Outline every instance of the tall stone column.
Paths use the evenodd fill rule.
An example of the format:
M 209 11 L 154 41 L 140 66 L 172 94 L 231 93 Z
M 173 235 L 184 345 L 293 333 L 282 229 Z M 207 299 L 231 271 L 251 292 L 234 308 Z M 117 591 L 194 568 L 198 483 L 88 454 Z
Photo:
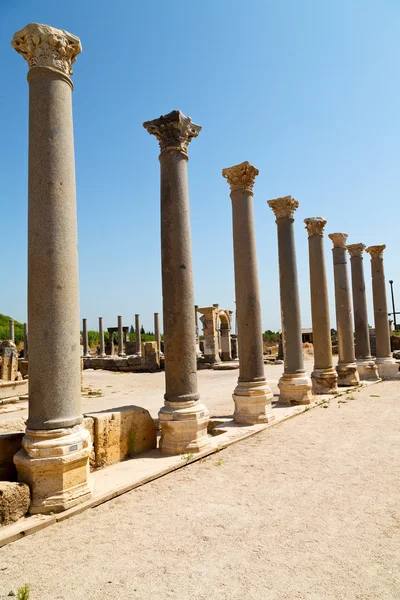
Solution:
M 159 313 L 154 313 L 154 327 L 155 339 L 157 346 L 157 352 L 161 354 L 161 339 L 159 321 Z
M 394 378 L 399 376 L 399 364 L 394 360 L 391 352 L 390 335 L 388 315 L 386 285 L 385 278 L 383 260 L 383 255 L 386 245 L 377 245 L 366 248 L 366 252 L 370 254 L 371 258 L 371 268 L 373 299 L 375 328 L 376 346 L 376 362 L 380 377 L 385 378 Z
M 87 323 L 87 319 L 83 317 L 82 321 L 83 331 L 83 357 L 88 357 L 89 355 L 88 334 Z
M 280 403 L 309 404 L 312 399 L 312 385 L 310 377 L 305 372 L 304 365 L 301 328 L 300 309 L 296 257 L 294 235 L 294 213 L 300 203 L 290 196 L 267 201 L 274 214 L 277 226 L 280 288 L 281 317 L 282 321 L 282 339 L 284 354 L 284 372 L 278 384 L 280 391 Z
M 9 339 L 14 342 L 15 342 L 15 336 L 14 321 L 13 319 L 9 319 Z
M 109 329 L 110 348 L 110 356 L 112 357 L 114 354 L 114 331 L 112 330 L 110 331 Z
M 72 64 L 81 50 L 80 40 L 68 32 L 32 22 L 13 36 L 12 45 L 29 64 L 29 171 L 28 194 L 28 312 L 30 353 L 29 376 L 29 411 L 26 430 L 21 449 L 14 458 L 20 480 L 31 486 L 31 513 L 46 513 L 64 510 L 89 498 L 91 494 L 89 486 L 89 459 L 91 444 L 89 432 L 83 428 L 81 410 L 80 336 L 75 175 L 72 109 Z
M 347 264 L 346 243 L 348 235 L 344 233 L 334 233 L 327 236 L 333 241 L 333 256 L 336 312 L 338 339 L 338 348 L 339 360 L 336 368 L 338 375 L 338 385 L 344 387 L 351 386 L 355 386 L 359 384 L 359 376 L 355 360 L 353 325 L 349 283 L 348 279 Z
M 24 338 L 24 359 L 27 360 L 29 351 L 28 348 L 28 327 L 27 323 L 24 323 L 24 334 L 23 332 Z
M 346 246 L 350 256 L 352 283 L 352 290 L 355 328 L 355 353 L 357 369 L 361 380 L 375 380 L 379 379 L 378 369 L 371 354 L 370 343 L 368 320 L 366 293 L 363 263 L 363 252 L 366 247 L 363 243 L 359 243 Z
M 314 394 L 335 394 L 338 390 L 338 378 L 337 373 L 333 366 L 328 294 L 325 263 L 323 234 L 326 223 L 326 219 L 322 217 L 313 217 L 304 220 L 308 234 L 311 305 L 313 336 L 314 360 L 314 369 L 311 376 L 313 390 Z
M 141 331 L 140 320 L 140 316 L 139 314 L 135 314 L 135 326 L 136 354 L 141 355 Z
M 233 394 L 233 398 L 235 406 L 234 417 L 235 422 L 245 424 L 265 423 L 273 421 L 275 417 L 272 412 L 272 393 L 266 380 L 264 371 L 261 311 L 253 209 L 253 190 L 255 179 L 259 171 L 247 161 L 223 170 L 222 174 L 227 180 L 231 190 L 234 262 L 236 307 L 239 351 L 240 357 L 238 382 Z
M 123 329 L 122 316 L 118 316 L 118 355 L 121 357 L 125 356 L 124 347 L 124 334 Z
M 106 356 L 105 352 L 104 335 L 103 321 L 103 317 L 99 317 L 99 344 L 100 348 L 99 357 L 104 357 Z
M 198 358 L 202 358 L 202 354 L 200 350 L 199 330 L 198 323 L 198 314 L 199 306 L 195 305 L 194 309 L 195 325 L 196 345 L 196 354 Z
M 162 431 L 160 446 L 161 451 L 170 453 L 197 452 L 209 445 L 207 426 L 209 419 L 208 409 L 200 402 L 197 385 L 197 366 L 195 324 L 193 316 L 194 297 L 189 209 L 189 197 L 187 171 L 188 146 L 193 137 L 197 137 L 201 129 L 179 111 L 175 111 L 143 124 L 146 130 L 157 138 L 160 146 L 161 184 L 161 236 L 164 342 L 166 391 L 165 396 L 165 406 L 159 411 L 159 418 Z

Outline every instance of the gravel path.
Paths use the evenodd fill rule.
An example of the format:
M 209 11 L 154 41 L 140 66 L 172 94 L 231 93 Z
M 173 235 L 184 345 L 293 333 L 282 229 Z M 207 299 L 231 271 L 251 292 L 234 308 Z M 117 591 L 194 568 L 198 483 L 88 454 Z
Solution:
M 316 408 L 204 460 L 193 464 L 72 519 L 51 527 L 0 550 L 0 598 L 27 581 L 31 586 L 31 600 L 157 599 L 196 600 L 354 600 L 392 600 L 400 598 L 400 390 L 398 382 L 384 382 L 356 392 L 345 403 L 346 395 L 331 402 L 327 408 Z

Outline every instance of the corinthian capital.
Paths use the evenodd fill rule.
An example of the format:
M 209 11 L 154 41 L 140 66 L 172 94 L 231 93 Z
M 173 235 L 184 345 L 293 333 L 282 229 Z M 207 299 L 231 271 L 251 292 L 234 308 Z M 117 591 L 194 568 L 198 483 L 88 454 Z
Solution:
M 57 70 L 68 76 L 72 75 L 72 65 L 75 61 L 78 54 L 83 50 L 79 38 L 66 31 L 53 28 L 47 25 L 31 23 L 16 33 L 11 42 L 12 47 L 28 62 L 30 68 L 35 67 L 49 67 Z
M 255 181 L 255 177 L 259 174 L 259 170 L 253 166 L 247 161 L 239 164 L 222 170 L 222 176 L 227 179 L 231 189 L 231 192 L 240 191 L 247 191 L 253 193 L 253 188 Z
M 194 124 L 191 119 L 178 110 L 174 110 L 168 114 L 161 116 L 157 119 L 143 123 L 143 127 L 147 130 L 149 134 L 153 135 L 159 140 L 160 149 L 162 154 L 172 150 L 178 151 L 182 153 L 187 157 L 188 151 L 188 146 L 191 140 L 197 136 L 201 130 L 201 126 Z
M 348 234 L 344 233 L 333 233 L 328 235 L 328 237 L 332 240 L 334 249 L 335 248 L 346 248 L 346 243 L 348 236 Z
M 366 247 L 365 245 L 361 243 L 356 243 L 358 244 L 347 245 L 347 249 L 349 253 L 351 258 L 356 257 L 362 257 L 364 251 Z
M 371 246 L 367 248 L 366 247 L 366 252 L 370 254 L 371 258 L 376 258 L 383 259 L 383 253 L 386 247 L 386 245 L 374 245 L 376 246 Z
M 267 201 L 268 204 L 273 211 L 276 218 L 276 220 L 286 217 L 293 218 L 295 210 L 299 207 L 299 202 L 289 195 L 284 197 L 279 198 Z
M 309 237 L 315 235 L 323 236 L 323 231 L 327 221 L 324 217 L 314 217 L 310 218 L 303 219 L 306 225 L 306 229 L 308 233 Z

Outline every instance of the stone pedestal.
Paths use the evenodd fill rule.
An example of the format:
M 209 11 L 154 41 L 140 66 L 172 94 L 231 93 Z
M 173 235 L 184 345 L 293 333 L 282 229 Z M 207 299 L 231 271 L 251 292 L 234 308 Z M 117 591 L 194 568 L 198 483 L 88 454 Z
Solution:
M 32 23 L 14 35 L 12 45 L 29 64 L 29 169 L 28 204 L 28 311 L 30 355 L 29 370 L 29 411 L 23 447 L 14 457 L 20 480 L 29 484 L 32 491 L 31 513 L 45 513 L 61 511 L 89 498 L 91 494 L 89 483 L 89 459 L 91 444 L 89 433 L 83 428 L 80 401 L 80 344 L 75 174 L 73 141 L 71 65 L 81 50 L 80 40 L 67 32 L 43 25 Z
M 122 357 L 126 355 L 124 351 L 124 334 L 122 320 L 122 316 L 118 316 L 118 355 Z
M 335 394 L 338 390 L 338 377 L 336 371 L 333 367 L 328 295 L 325 263 L 323 234 L 326 221 L 323 217 L 305 218 L 306 229 L 308 233 L 309 253 L 310 285 L 312 320 L 314 357 L 314 369 L 311 375 L 313 394 Z
M 346 243 L 348 235 L 344 233 L 334 233 L 327 236 L 333 241 L 333 261 L 334 267 L 335 299 L 338 339 L 338 348 L 339 360 L 336 368 L 338 375 L 338 383 L 340 387 L 355 386 L 359 384 L 359 376 L 355 360 L 352 314 L 349 283 L 348 279 L 347 266 Z
M 193 316 L 194 298 L 189 209 L 189 197 L 187 173 L 188 146 L 192 138 L 197 137 L 201 128 L 179 111 L 174 111 L 157 119 L 144 123 L 145 129 L 157 138 L 160 144 L 161 184 L 161 231 L 162 275 L 165 371 L 166 390 L 165 397 L 165 406 L 159 411 L 159 419 L 162 432 L 160 444 L 160 451 L 175 454 L 200 451 L 209 445 L 207 430 L 209 415 L 207 408 L 200 402 L 197 386 L 197 365 L 195 324 Z
M 296 257 L 294 238 L 294 213 L 298 206 L 299 202 L 290 196 L 267 201 L 276 218 L 278 237 L 279 271 L 282 327 L 282 339 L 284 355 L 284 373 L 279 382 L 280 398 L 280 403 L 309 404 L 312 399 L 312 385 L 310 377 L 305 373 L 304 364 L 301 330 L 300 309 Z
M 136 350 L 136 354 L 141 355 L 141 331 L 140 320 L 140 316 L 139 314 L 135 314 L 135 332 Z
M 83 357 L 85 358 L 89 356 L 90 356 L 89 351 L 88 339 L 87 320 L 85 317 L 83 320 L 82 318 L 83 332 L 83 336 L 82 334 L 83 340 Z
M 103 357 L 102 358 L 106 356 L 105 351 L 104 338 L 103 317 L 99 317 L 99 357 Z
M 355 328 L 355 353 L 357 369 L 359 374 L 360 380 L 379 380 L 378 369 L 371 354 L 368 319 L 365 282 L 363 264 L 363 252 L 365 248 L 365 244 L 359 243 L 346 246 L 350 256 L 351 267 L 353 304 Z
M 220 363 L 219 348 L 218 323 L 218 314 L 219 312 L 218 307 L 212 306 L 208 307 L 198 308 L 198 312 L 203 315 L 200 319 L 202 323 L 203 327 L 204 358 L 207 363 Z
M 399 371 L 399 365 L 392 356 L 390 340 L 386 288 L 383 260 L 383 255 L 386 245 L 377 245 L 366 248 L 366 252 L 370 254 L 371 258 L 371 268 L 373 299 L 375 328 L 376 344 L 376 363 L 381 378 L 397 378 L 400 376 Z
M 239 350 L 240 356 L 238 382 L 233 394 L 235 406 L 234 418 L 235 422 L 244 424 L 267 423 L 273 421 L 275 417 L 272 412 L 272 393 L 265 377 L 264 368 L 261 312 L 253 208 L 253 186 L 259 171 L 247 161 L 240 164 L 223 170 L 222 174 L 227 180 L 231 190 L 234 259 L 236 308 Z

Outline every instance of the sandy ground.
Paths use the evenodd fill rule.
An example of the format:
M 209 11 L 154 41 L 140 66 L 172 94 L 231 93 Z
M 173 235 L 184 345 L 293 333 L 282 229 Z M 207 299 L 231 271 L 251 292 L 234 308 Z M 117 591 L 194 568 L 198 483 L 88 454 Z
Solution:
M 82 396 L 82 412 L 85 413 L 132 404 L 142 406 L 148 409 L 155 419 L 164 402 L 165 384 L 165 377 L 164 372 L 152 373 L 116 373 L 108 371 L 95 371 L 90 369 L 84 371 L 84 386 L 101 393 L 101 395 L 92 397 Z M 208 408 L 211 416 L 231 416 L 234 408 L 232 397 L 232 393 L 236 385 L 239 372 L 237 368 L 236 370 L 224 371 L 202 370 L 198 371 L 198 385 L 202 401 Z M 0 430 L 4 421 L 19 419 L 21 429 L 23 429 L 23 421 L 27 416 L 27 403 L 11 405 L 0 410 Z M 283 372 L 283 365 L 265 365 L 265 375 L 273 393 L 278 396 L 279 391 L 277 386 L 279 379 Z M 305 368 L 310 375 L 313 367 L 313 359 L 305 359 Z
M 87 512 L 23 539 L 0 550 L 0 599 L 26 582 L 31 585 L 31 600 L 155 599 L 198 600 L 329 600 L 392 600 L 400 598 L 400 390 L 398 382 L 384 382 L 332 400 L 327 408 L 318 407 L 201 461 L 197 462 Z

